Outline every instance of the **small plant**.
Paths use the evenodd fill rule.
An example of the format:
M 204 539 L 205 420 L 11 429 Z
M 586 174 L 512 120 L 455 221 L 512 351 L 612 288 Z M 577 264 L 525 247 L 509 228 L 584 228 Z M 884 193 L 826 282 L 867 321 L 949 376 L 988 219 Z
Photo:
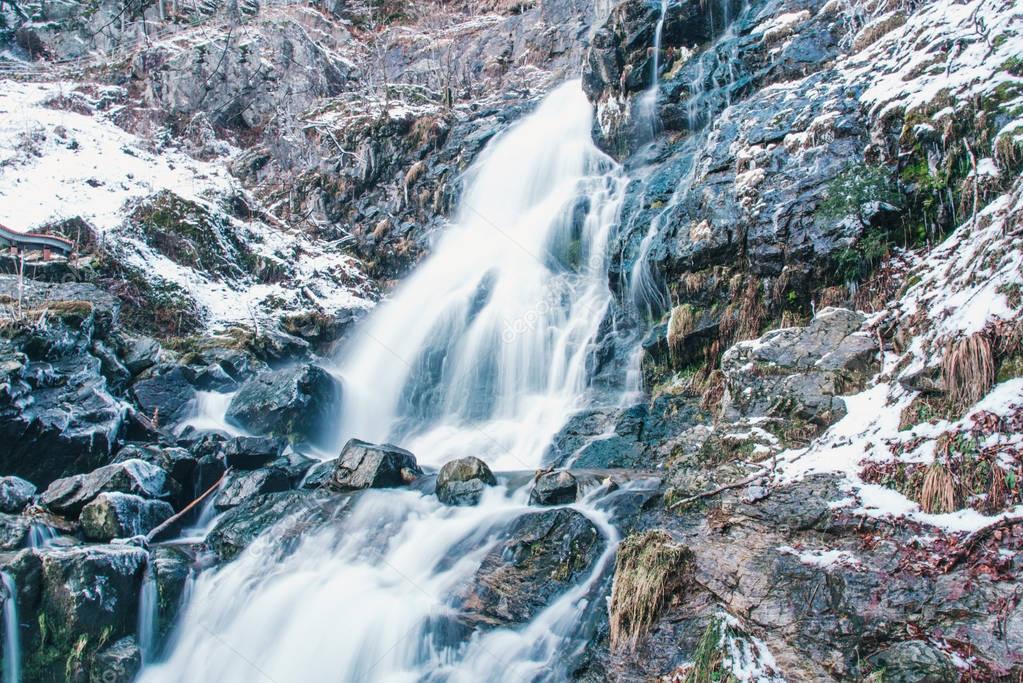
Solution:
M 942 371 L 946 390 L 950 403 L 955 410 L 962 410 L 981 399 L 994 384 L 996 373 L 995 359 L 991 344 L 986 334 L 978 332 L 967 337 L 948 344 L 945 350 L 942 365 Z
M 828 184 L 826 197 L 817 208 L 818 214 L 826 218 L 838 219 L 854 215 L 864 229 L 870 225 L 865 211 L 871 203 L 882 202 L 898 206 L 902 205 L 902 197 L 885 168 L 863 164 L 849 168 L 838 175 Z
M 940 514 L 954 511 L 960 508 L 956 480 L 947 465 L 941 462 L 935 461 L 927 469 L 925 473 L 919 501 L 922 510 L 926 513 L 933 513 Z

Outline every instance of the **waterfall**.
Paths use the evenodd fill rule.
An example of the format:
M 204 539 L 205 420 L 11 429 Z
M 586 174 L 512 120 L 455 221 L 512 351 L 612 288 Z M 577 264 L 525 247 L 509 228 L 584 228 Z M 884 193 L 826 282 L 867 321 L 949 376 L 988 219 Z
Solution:
M 35 548 L 40 549 L 48 547 L 57 536 L 56 530 L 52 527 L 44 523 L 35 521 L 30 524 L 27 544 L 29 548 Z
M 494 469 L 528 469 L 537 465 L 546 443 L 580 404 L 587 387 L 587 356 L 611 297 L 607 282 L 607 244 L 621 204 L 625 182 L 619 168 L 591 141 L 592 111 L 577 81 L 556 88 L 531 114 L 492 142 L 465 176 L 465 189 L 455 222 L 444 233 L 430 257 L 356 331 L 353 342 L 342 351 L 336 372 L 343 380 L 345 394 L 338 445 L 350 437 L 399 443 L 430 466 L 467 455 L 483 456 Z
M 529 115 L 494 140 L 467 173 L 460 209 L 428 259 L 359 327 L 333 369 L 345 385 L 338 444 L 350 437 L 399 443 L 431 466 L 466 454 L 484 458 L 495 470 L 534 469 L 553 435 L 586 400 L 588 356 L 611 297 L 607 281 L 608 236 L 617 219 L 626 181 L 617 165 L 596 149 L 591 139 L 592 111 L 577 81 L 557 88 Z M 445 507 L 435 496 L 412 490 L 365 491 L 341 519 L 304 534 L 297 545 L 280 544 L 271 528 L 230 564 L 198 576 L 163 662 L 147 665 L 142 683 L 277 681 L 513 681 L 564 680 L 572 657 L 585 647 L 585 613 L 603 606 L 590 603 L 609 572 L 618 535 L 610 521 L 608 505 L 595 493 L 573 505 L 597 527 L 607 544 L 584 577 L 522 627 L 468 633 L 458 621 L 457 598 L 510 523 L 529 511 L 527 487 L 490 487 L 476 507 Z
M 243 431 L 228 423 L 226 419 L 227 410 L 235 393 L 222 393 L 210 391 L 197 391 L 194 400 L 193 414 L 176 428 L 179 434 L 189 427 L 202 432 L 218 432 L 231 437 L 248 435 Z
M 661 0 L 660 14 L 655 28 L 651 66 L 650 86 L 639 99 L 638 103 L 639 117 L 639 123 L 644 127 L 648 127 L 650 139 L 657 134 L 658 118 L 657 107 L 660 95 L 660 64 L 663 30 L 669 6 L 669 0 Z
M 17 593 L 14 579 L 6 572 L 0 572 L 0 580 L 4 588 L 3 621 L 5 634 L 3 644 L 3 683 L 20 683 L 20 659 L 21 655 L 19 637 L 20 624 L 18 619 L 17 600 Z
M 144 664 L 149 663 L 153 658 L 155 654 L 158 625 L 158 588 L 154 571 L 151 564 L 147 564 L 141 585 L 139 597 L 137 624 L 137 639 L 142 658 Z

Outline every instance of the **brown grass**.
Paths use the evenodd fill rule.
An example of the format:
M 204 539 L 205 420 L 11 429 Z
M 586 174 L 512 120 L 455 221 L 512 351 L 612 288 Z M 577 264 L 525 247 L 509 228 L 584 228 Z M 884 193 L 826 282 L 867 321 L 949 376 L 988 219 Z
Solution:
M 954 476 L 946 464 L 935 460 L 926 470 L 920 494 L 920 504 L 923 512 L 940 514 L 955 511 L 961 507 L 958 503 L 961 497 Z
M 942 365 L 943 378 L 949 400 L 954 409 L 961 410 L 979 401 L 990 389 L 994 385 L 996 366 L 994 355 L 990 341 L 982 331 L 948 344 L 945 350 Z
M 697 311 L 691 304 L 682 304 L 673 308 L 669 320 L 667 334 L 667 341 L 671 357 L 674 362 L 680 357 L 685 345 L 685 338 L 693 332 L 699 316 Z
M 686 568 L 691 558 L 691 551 L 676 543 L 665 530 L 652 530 L 631 535 L 622 542 L 618 550 L 610 606 L 610 637 L 612 650 L 626 649 L 633 651 L 655 622 L 665 604 L 684 585 L 687 575 Z

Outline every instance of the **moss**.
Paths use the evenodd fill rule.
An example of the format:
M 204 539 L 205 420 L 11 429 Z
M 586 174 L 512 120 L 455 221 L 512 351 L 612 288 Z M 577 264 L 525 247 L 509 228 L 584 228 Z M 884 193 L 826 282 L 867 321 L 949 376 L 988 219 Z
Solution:
M 727 627 L 721 618 L 714 618 L 710 622 L 702 635 L 692 656 L 692 665 L 686 674 L 683 683 L 731 683 L 736 681 L 729 668 L 725 665 L 724 656 L 724 631 Z
M 1016 378 L 1023 377 L 1023 355 L 1014 355 L 1004 359 L 1000 362 L 996 377 L 996 382 L 1000 383 Z

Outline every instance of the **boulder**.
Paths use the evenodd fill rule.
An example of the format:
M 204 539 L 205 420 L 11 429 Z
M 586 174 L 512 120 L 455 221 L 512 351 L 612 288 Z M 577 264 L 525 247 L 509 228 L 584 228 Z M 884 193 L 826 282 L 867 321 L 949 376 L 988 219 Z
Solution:
M 80 520 L 83 534 L 88 540 L 104 542 L 117 538 L 126 538 L 146 534 L 173 515 L 174 510 L 169 503 L 159 500 L 148 500 L 137 495 L 115 492 L 103 492 L 81 509 Z
M 206 545 L 224 562 L 233 559 L 269 528 L 287 519 L 291 519 L 295 524 L 285 524 L 280 530 L 279 543 L 275 543 L 276 550 L 286 550 L 289 543 L 297 542 L 310 522 L 335 516 L 339 505 L 345 504 L 346 498 L 299 491 L 290 491 L 253 496 L 224 514 L 206 537 Z
M 14 476 L 0 477 L 0 512 L 16 514 L 22 511 L 32 499 L 36 492 L 35 485 L 24 479 Z
M 189 451 L 183 448 L 152 445 L 139 446 L 129 445 L 119 450 L 114 459 L 114 463 L 124 462 L 130 460 L 141 460 L 156 466 L 166 472 L 169 478 L 169 487 L 176 493 L 173 502 L 176 507 L 183 507 L 194 499 L 194 487 L 198 463 L 196 457 Z
M 29 538 L 31 527 L 31 522 L 29 518 L 25 517 L 0 513 L 0 550 L 16 550 L 25 546 Z
M 117 492 L 134 494 L 146 498 L 164 498 L 170 495 L 167 475 L 161 468 L 141 460 L 134 459 L 102 467 L 88 474 L 77 475 L 58 480 L 52 483 L 40 497 L 40 503 L 56 513 L 76 517 L 81 511 L 83 507 L 104 492 Z
M 188 417 L 195 394 L 195 389 L 192 384 L 193 374 L 189 367 L 173 364 L 166 364 L 153 367 L 142 376 L 132 387 L 131 392 L 142 413 L 161 426 L 172 425 Z
M 238 437 L 227 441 L 224 450 L 225 464 L 235 469 L 253 470 L 263 466 L 279 458 L 287 444 L 283 439 L 268 437 Z
M 318 366 L 308 364 L 261 374 L 245 382 L 231 401 L 226 416 L 228 422 L 250 433 L 284 438 L 293 442 L 325 443 L 335 419 L 341 396 L 341 385 L 328 373 Z
M 344 447 L 335 465 L 328 487 L 338 491 L 347 491 L 371 488 L 398 487 L 409 483 L 423 474 L 411 452 L 389 444 L 377 445 L 352 438 Z
M 126 338 L 122 344 L 121 359 L 126 368 L 134 375 L 138 375 L 156 364 L 161 350 L 159 343 L 148 337 Z
M 89 673 L 89 683 L 132 683 L 142 667 L 142 658 L 141 651 L 134 636 L 125 636 L 93 655 Z
M 227 510 L 237 506 L 249 499 L 259 495 L 287 491 L 291 488 L 291 480 L 286 471 L 274 466 L 249 471 L 243 470 L 230 471 L 216 496 L 214 506 L 219 510 Z
M 920 640 L 912 640 L 895 644 L 869 658 L 869 662 L 877 669 L 883 670 L 885 683 L 940 683 L 959 679 L 959 673 L 948 655 L 936 648 L 928 642 Z
M 606 542 L 595 525 L 583 514 L 571 508 L 559 508 L 522 515 L 513 523 L 507 533 L 507 540 L 498 544 L 487 553 L 471 582 L 463 592 L 459 601 L 462 618 L 474 627 L 492 627 L 513 626 L 526 623 L 590 571 L 606 546 Z
M 196 563 L 194 558 L 180 545 L 155 546 L 150 553 L 150 568 L 155 577 L 157 592 L 157 622 L 156 645 L 158 651 L 174 627 L 178 613 L 181 608 L 186 585 Z
M 570 504 L 576 501 L 578 494 L 578 483 L 575 477 L 567 471 L 561 471 L 545 473 L 539 476 L 530 494 L 530 505 L 563 505 Z
M 869 378 L 879 369 L 876 338 L 860 329 L 864 321 L 862 314 L 843 309 L 828 308 L 821 311 L 807 327 L 775 330 L 756 340 L 738 343 L 726 351 L 721 362 L 726 389 L 721 408 L 722 416 L 731 422 L 743 417 L 782 417 L 810 421 L 822 425 L 830 424 L 845 414 L 844 402 L 837 396 L 861 390 Z
M 496 486 L 497 481 L 487 464 L 478 458 L 470 456 L 446 463 L 441 469 L 437 477 L 436 486 L 436 494 L 439 500 L 447 505 L 464 506 L 477 505 L 486 487 Z
M 331 479 L 338 462 L 336 459 L 322 461 L 312 465 L 306 473 L 299 486 L 300 489 L 307 490 L 314 490 L 328 485 Z

